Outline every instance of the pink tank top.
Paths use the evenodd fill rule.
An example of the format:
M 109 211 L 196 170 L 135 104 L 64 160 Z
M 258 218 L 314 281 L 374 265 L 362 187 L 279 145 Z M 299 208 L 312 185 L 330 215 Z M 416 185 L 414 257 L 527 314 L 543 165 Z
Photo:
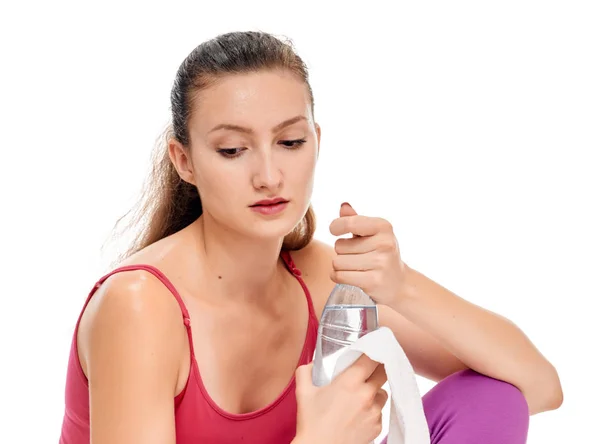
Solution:
M 270 404 L 256 411 L 242 414 L 232 414 L 220 409 L 210 397 L 204 386 L 195 357 L 188 311 L 181 297 L 172 284 L 161 271 L 151 265 L 133 265 L 118 268 L 103 276 L 95 285 L 88 296 L 77 322 L 73 336 L 67 371 L 65 397 L 65 410 L 60 439 L 60 444 L 89 444 L 90 438 L 89 397 L 88 382 L 79 362 L 77 350 L 77 330 L 84 310 L 94 293 L 107 278 L 117 272 L 142 269 L 154 274 L 171 292 L 179 304 L 182 312 L 182 318 L 187 330 L 191 355 L 191 365 L 189 378 L 183 391 L 174 398 L 177 444 L 220 443 L 290 443 L 294 437 L 296 429 L 296 412 L 295 379 L 293 375 L 283 392 Z M 298 361 L 298 365 L 304 365 L 312 360 L 316 342 L 318 323 L 309 291 L 301 277 L 301 273 L 295 266 L 289 253 L 283 250 L 281 255 L 289 271 L 296 277 L 303 289 L 306 297 L 309 315 L 304 346 Z

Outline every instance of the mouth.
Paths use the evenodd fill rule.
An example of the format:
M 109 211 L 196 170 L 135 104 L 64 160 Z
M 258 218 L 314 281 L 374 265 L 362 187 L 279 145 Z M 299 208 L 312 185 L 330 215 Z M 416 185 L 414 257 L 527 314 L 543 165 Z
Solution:
M 282 198 L 276 198 L 269 200 L 263 200 L 256 203 L 250 206 L 251 210 L 260 214 L 265 215 L 273 215 L 277 214 L 281 212 L 286 208 L 289 201 Z
M 253 207 L 264 207 L 277 205 L 289 202 L 286 199 L 278 197 L 273 199 L 267 200 L 262 200 L 257 202 L 250 206 Z

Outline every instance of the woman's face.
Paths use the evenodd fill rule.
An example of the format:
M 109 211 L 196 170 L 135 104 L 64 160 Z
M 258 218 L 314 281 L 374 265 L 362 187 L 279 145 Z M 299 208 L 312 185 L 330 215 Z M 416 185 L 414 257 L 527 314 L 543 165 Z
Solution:
M 198 188 L 203 207 L 203 212 L 223 226 L 252 237 L 265 238 L 283 237 L 293 229 L 307 211 L 312 193 L 314 173 L 320 142 L 320 127 L 314 123 L 310 108 L 310 98 L 306 85 L 289 73 L 270 71 L 227 76 L 197 96 L 189 123 L 190 137 L 190 148 L 188 160 L 190 179 Z M 284 204 L 255 206 L 260 200 L 283 199 Z

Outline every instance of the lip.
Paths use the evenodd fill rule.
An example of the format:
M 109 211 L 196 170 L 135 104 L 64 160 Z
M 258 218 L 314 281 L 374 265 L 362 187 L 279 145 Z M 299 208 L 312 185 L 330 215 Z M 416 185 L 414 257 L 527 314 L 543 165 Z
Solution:
M 266 199 L 255 202 L 251 207 L 262 206 L 267 206 L 274 205 L 282 203 L 286 203 L 289 202 L 285 199 L 281 197 L 277 197 L 273 199 Z
M 250 206 L 250 209 L 253 211 L 266 216 L 274 215 L 280 213 L 285 210 L 289 202 L 285 199 L 279 197 L 273 199 L 261 200 Z

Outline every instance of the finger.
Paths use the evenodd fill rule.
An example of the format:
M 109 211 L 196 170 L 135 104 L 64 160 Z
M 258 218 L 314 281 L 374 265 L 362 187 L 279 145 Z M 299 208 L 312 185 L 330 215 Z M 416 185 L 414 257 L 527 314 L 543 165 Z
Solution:
M 346 216 L 335 219 L 330 225 L 330 231 L 333 236 L 340 236 L 349 233 L 360 236 L 371 236 L 380 232 L 384 224 L 383 225 L 382 219 L 359 215 L 353 216 Z
M 383 364 L 379 364 L 378 366 L 372 374 L 367 380 L 367 384 L 374 388 L 372 389 L 379 390 L 384 385 L 387 380 L 387 375 L 385 371 L 385 368 Z
M 340 217 L 349 216 L 354 216 L 358 214 L 350 204 L 346 202 L 343 202 L 340 208 Z
M 354 254 L 367 253 L 376 250 L 380 241 L 377 236 L 368 236 L 366 237 L 342 238 L 336 240 L 334 247 L 337 254 Z
M 363 354 L 351 365 L 335 378 L 333 382 L 339 381 L 339 383 L 349 383 L 354 384 L 357 382 L 366 382 L 376 369 L 379 363 L 370 359 L 367 355 Z
M 336 255 L 332 261 L 333 269 L 336 271 L 365 271 L 377 269 L 381 266 L 382 262 L 381 253 L 375 251 L 362 254 L 350 254 Z
M 375 416 L 375 426 L 370 442 L 374 442 L 375 439 L 382 433 L 383 429 L 383 416 L 381 410 L 379 410 L 377 414 Z M 383 444 L 387 444 L 387 437 L 380 443 Z
M 296 383 L 296 387 L 298 391 L 302 393 L 314 387 L 312 380 L 313 361 L 305 365 L 298 366 L 295 373 Z
M 376 394 L 374 399 L 374 403 L 377 407 L 379 409 L 383 409 L 388 400 L 389 396 L 386 390 L 382 389 L 379 389 Z
M 373 273 L 379 273 L 373 270 L 363 271 L 350 271 L 344 270 L 340 271 L 331 269 L 330 278 L 333 282 L 355 286 L 360 288 L 368 294 L 367 288 L 371 288 L 373 284 L 377 281 L 377 276 L 373 276 Z

